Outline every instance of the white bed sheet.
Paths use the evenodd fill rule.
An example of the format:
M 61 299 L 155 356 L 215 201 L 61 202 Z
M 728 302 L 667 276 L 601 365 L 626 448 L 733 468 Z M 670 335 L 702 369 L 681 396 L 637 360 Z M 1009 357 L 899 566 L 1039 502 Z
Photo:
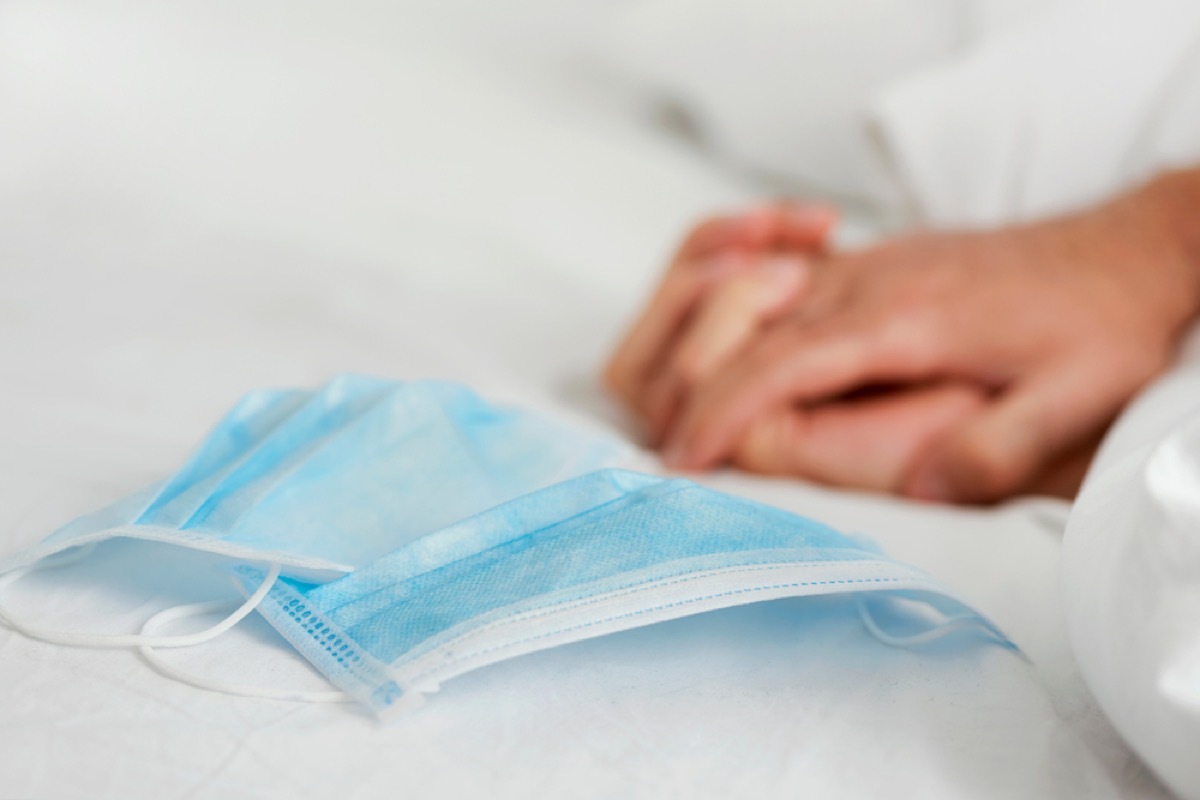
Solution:
M 681 228 L 701 212 L 747 200 L 755 191 L 673 140 L 621 113 L 623 105 L 582 74 L 539 72 L 535 55 L 480 48 L 478 19 L 458 34 L 444 8 L 360 9 L 354 25 L 307 5 L 289 15 L 208 6 L 177 12 L 11 3 L 0 6 L 0 548 L 10 551 L 170 470 L 233 399 L 252 387 L 313 384 L 339 371 L 458 379 L 497 399 L 515 400 L 619 431 L 619 417 L 594 386 L 596 366 Z M 835 600 L 777 602 L 718 612 L 523 657 L 450 682 L 421 712 L 384 728 L 355 710 L 211 694 L 163 679 L 130 652 L 73 650 L 32 641 L 0 627 L 0 797 L 250 797 L 665 796 L 1161 797 L 1164 792 L 1111 730 L 1078 677 L 1063 631 L 1057 580 L 1063 504 L 1030 500 L 991 511 L 954 510 L 725 473 L 704 481 L 873 537 L 892 554 L 928 569 L 1007 629 L 1033 664 L 995 648 L 960 657 L 879 648 Z M 162 550 L 162 575 L 123 572 L 129 547 L 112 546 L 87 565 L 29 578 L 3 598 L 17 612 L 66 627 L 131 631 L 157 608 L 233 592 L 209 559 Z M 319 686 L 319 680 L 261 623 L 251 621 L 207 648 L 168 656 L 200 672 L 277 684 Z

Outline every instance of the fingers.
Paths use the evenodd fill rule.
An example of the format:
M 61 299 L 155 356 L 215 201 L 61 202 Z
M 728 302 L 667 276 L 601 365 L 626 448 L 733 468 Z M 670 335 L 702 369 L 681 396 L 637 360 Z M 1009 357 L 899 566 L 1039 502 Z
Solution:
M 633 402 L 647 378 L 663 359 L 670 345 L 685 322 L 688 315 L 710 285 L 728 274 L 738 272 L 748 260 L 740 254 L 730 253 L 709 261 L 700 263 L 679 262 L 672 266 L 645 309 L 629 331 L 606 367 L 604 380 L 614 392 L 628 402 Z
M 678 336 L 665 363 L 648 382 L 644 391 L 634 402 L 645 417 L 652 439 L 657 442 L 665 433 L 682 398 L 696 386 L 710 378 L 766 324 L 776 318 L 801 294 L 810 276 L 809 264 L 803 257 L 792 255 L 771 256 L 753 269 L 728 280 L 712 290 L 700 304 L 686 329 Z
M 909 388 L 859 400 L 839 401 L 808 408 L 780 407 L 758 416 L 747 430 L 731 457 L 734 464 L 749 471 L 795 476 L 827 484 L 887 492 L 896 491 L 921 452 L 983 407 L 987 396 L 979 387 L 966 383 L 948 382 Z
M 675 260 L 691 260 L 707 256 L 718 250 L 733 248 L 751 252 L 774 250 L 809 252 L 823 249 L 839 219 L 839 213 L 835 207 L 822 204 L 784 200 L 757 206 L 738 216 L 714 218 L 697 227 L 685 240 Z
M 720 217 L 708 220 L 695 228 L 685 239 L 653 297 L 617 349 L 605 369 L 605 382 L 618 395 L 630 402 L 642 388 L 647 379 L 665 359 L 674 339 L 707 288 L 748 268 L 756 256 L 773 249 L 788 248 L 805 252 L 822 248 L 837 219 L 836 211 L 826 206 L 779 203 L 757 209 L 736 217 Z
M 761 222 L 747 214 L 712 217 L 701 222 L 687 234 L 670 262 L 669 271 L 677 266 L 708 257 L 722 250 L 743 247 L 747 242 L 757 239 L 756 229 L 762 226 Z
M 1021 493 L 1057 497 L 1071 501 L 1076 496 L 1086 476 L 1087 472 L 1103 438 L 1103 431 L 1099 431 L 1094 436 L 1061 455 L 1042 472 L 1036 475 L 1031 482 L 1022 486 Z
M 1111 361 L 1056 365 L 1029 378 L 968 419 L 919 460 L 903 484 L 904 493 L 919 499 L 947 502 L 993 502 L 1045 479 L 1047 488 L 1062 490 L 1081 477 L 1080 458 L 1071 459 L 1076 451 L 1085 453 L 1143 380 L 1131 378 L 1130 370 L 1142 371 L 1148 367 L 1130 362 L 1128 370 Z
M 827 205 L 786 201 L 778 201 L 750 210 L 743 218 L 745 224 L 740 232 L 741 238 L 739 245 L 752 251 L 775 250 L 809 252 L 823 250 L 839 218 L 838 209 Z
M 770 407 L 811 403 L 876 383 L 922 381 L 936 375 L 944 359 L 946 345 L 933 328 L 898 317 L 860 319 L 846 312 L 827 324 L 798 325 L 782 324 L 760 337 L 727 372 L 707 382 L 691 396 L 670 433 L 663 453 L 666 464 L 679 469 L 706 469 L 729 455 L 753 419 Z

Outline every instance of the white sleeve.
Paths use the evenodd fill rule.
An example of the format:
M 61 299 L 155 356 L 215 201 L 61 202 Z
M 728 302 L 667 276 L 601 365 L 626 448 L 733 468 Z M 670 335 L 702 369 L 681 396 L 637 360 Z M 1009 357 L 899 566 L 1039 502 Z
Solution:
M 1072 510 L 1063 549 L 1063 592 L 1068 633 L 1083 677 L 1117 730 L 1171 789 L 1188 800 L 1200 799 L 1200 329 L 1196 331 L 1190 360 L 1156 384 L 1127 411 L 1105 443 Z
M 1168 167 L 1200 163 L 1200 4 L 1192 0 L 1061 0 L 1040 13 L 985 40 L 962 55 L 908 75 L 885 87 L 872 101 L 868 118 L 894 184 L 921 221 L 939 227 L 985 226 L 1038 217 L 1095 203 Z

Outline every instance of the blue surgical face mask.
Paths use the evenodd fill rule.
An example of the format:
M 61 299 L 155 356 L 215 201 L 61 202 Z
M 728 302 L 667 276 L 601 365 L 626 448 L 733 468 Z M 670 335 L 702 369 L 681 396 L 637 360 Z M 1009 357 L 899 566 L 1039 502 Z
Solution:
M 238 560 L 277 562 L 285 573 L 324 579 L 349 572 L 412 540 L 525 493 L 614 462 L 623 449 L 612 440 L 585 434 L 541 416 L 491 406 L 460 385 L 431 382 L 406 383 L 348 374 L 334 379 L 318 390 L 258 391 L 247 396 L 226 415 L 182 468 L 164 482 L 64 526 L 33 547 L 0 560 L 0 574 L 66 549 L 115 537 L 153 540 L 228 555 Z
M 274 584 L 258 610 L 302 653 L 336 685 L 383 716 L 406 708 L 448 679 L 507 658 L 571 642 L 714 609 L 777 598 L 834 593 L 862 593 L 864 620 L 880 638 L 916 640 L 966 627 L 992 641 L 1008 644 L 1001 633 L 927 576 L 825 526 L 790 513 L 708 490 L 687 481 L 606 469 L 512 501 L 413 542 L 346 577 L 318 586 L 285 579 Z M 239 571 L 248 589 L 263 585 L 262 571 L 243 566 Z
M 191 611 L 170 610 L 149 620 L 142 634 L 104 636 L 46 631 L 0 616 L 17 629 L 56 643 L 93 646 L 138 646 L 152 660 L 151 647 L 195 645 L 222 633 L 256 607 L 339 688 L 382 714 L 392 713 L 459 674 L 522 653 L 711 609 L 780 597 L 838 592 L 860 593 L 864 622 L 884 641 L 915 641 L 961 627 L 1004 641 L 996 630 L 924 575 L 816 522 L 679 481 L 613 470 L 592 471 L 622 456 L 622 447 L 536 415 L 492 407 L 462 387 L 438 383 L 402 383 L 346 375 L 315 391 L 273 391 L 252 393 L 228 414 L 180 471 L 153 488 L 69 524 L 34 547 L 0 561 L 0 588 L 52 553 L 118 536 L 161 541 L 229 556 L 251 597 L 217 626 L 185 636 L 151 636 L 150 628 Z

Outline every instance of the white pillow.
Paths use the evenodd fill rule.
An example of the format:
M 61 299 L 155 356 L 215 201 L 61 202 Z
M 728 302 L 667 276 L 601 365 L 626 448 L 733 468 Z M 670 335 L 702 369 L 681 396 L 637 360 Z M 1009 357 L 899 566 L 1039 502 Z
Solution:
M 706 142 L 743 165 L 799 182 L 824 193 L 861 195 L 871 176 L 866 166 L 874 148 L 862 123 L 866 99 L 898 75 L 932 63 L 952 52 L 960 35 L 958 10 L 965 0 L 714 0 L 649 0 L 629 9 L 604 44 L 603 60 L 641 87 L 681 107 L 700 127 Z
M 654 95 L 677 103 L 696 121 L 705 140 L 727 159 L 789 180 L 795 190 L 867 202 L 897 222 L 919 221 L 941 227 L 994 225 L 1051 214 L 1097 202 L 1168 166 L 1200 160 L 1200 6 L 1192 0 L 1006 0 L 648 0 L 622 16 L 604 58 Z
M 1168 167 L 1200 163 L 1200 4 L 1185 0 L 1058 0 L 1021 24 L 985 40 L 959 56 L 894 82 L 874 100 L 873 119 L 889 163 L 920 220 L 939 227 L 988 226 L 1043 217 L 1096 204 Z

